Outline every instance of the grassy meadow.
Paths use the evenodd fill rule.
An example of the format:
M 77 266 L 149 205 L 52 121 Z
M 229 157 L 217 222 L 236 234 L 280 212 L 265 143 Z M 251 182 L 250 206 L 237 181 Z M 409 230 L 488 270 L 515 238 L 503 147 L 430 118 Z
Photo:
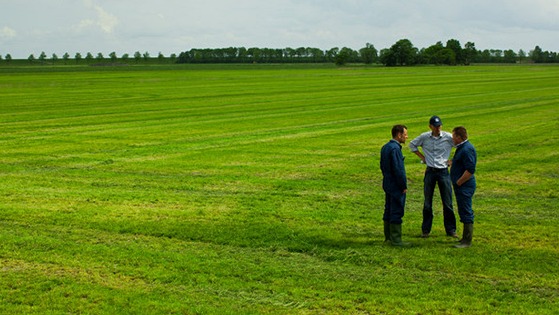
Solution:
M 88 67 L 0 67 L 0 314 L 556 314 L 559 307 L 559 191 L 559 66 L 534 65 L 402 68 L 364 67 L 246 65 L 242 66 Z M 456 241 L 444 235 L 440 198 L 435 194 L 435 220 L 431 239 L 420 239 L 424 165 L 405 146 L 404 151 L 409 186 L 402 238 L 416 245 L 406 250 L 383 245 L 382 214 L 384 200 L 379 165 L 380 147 L 389 140 L 392 124 L 407 124 L 410 140 L 428 129 L 428 118 L 436 113 L 443 119 L 443 130 L 451 131 L 454 126 L 465 125 L 478 152 L 477 191 L 473 201 L 476 218 L 473 247 L 466 249 L 451 248 Z

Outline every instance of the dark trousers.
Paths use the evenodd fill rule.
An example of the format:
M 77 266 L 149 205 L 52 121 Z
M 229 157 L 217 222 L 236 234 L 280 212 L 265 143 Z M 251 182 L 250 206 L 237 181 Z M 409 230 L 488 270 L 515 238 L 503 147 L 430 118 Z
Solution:
M 433 219 L 433 207 L 432 205 L 435 186 L 438 185 L 442 203 L 443 205 L 443 217 L 445 230 L 447 234 L 452 235 L 456 230 L 456 218 L 453 210 L 452 201 L 452 185 L 448 169 L 437 169 L 427 168 L 424 177 L 424 201 L 423 214 L 422 233 L 430 233 L 431 231 Z
M 389 193 L 385 192 L 385 206 L 384 210 L 383 221 L 387 221 L 391 224 L 402 224 L 402 219 L 404 215 L 404 210 L 406 198 L 406 194 L 402 193 Z
M 460 187 L 454 184 L 454 192 L 455 192 L 458 209 L 458 213 L 460 217 L 460 221 L 465 224 L 474 224 L 474 215 L 472 205 L 472 198 L 475 192 L 476 188 L 475 183 L 469 183 L 470 181 Z

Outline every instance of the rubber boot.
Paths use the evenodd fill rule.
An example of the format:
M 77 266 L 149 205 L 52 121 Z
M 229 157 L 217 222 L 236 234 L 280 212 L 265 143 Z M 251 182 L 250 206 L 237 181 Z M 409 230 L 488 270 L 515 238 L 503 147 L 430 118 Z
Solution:
M 384 232 L 385 240 L 384 242 L 389 244 L 391 243 L 390 230 L 390 226 L 389 221 L 383 221 L 384 223 Z
M 402 242 L 401 237 L 402 233 L 401 224 L 390 224 L 390 232 L 391 244 L 392 246 L 407 247 L 411 247 L 411 243 Z
M 473 235 L 473 223 L 465 223 L 464 225 L 463 232 L 463 236 L 461 240 L 460 239 L 460 244 L 453 246 L 456 248 L 466 248 L 471 246 Z

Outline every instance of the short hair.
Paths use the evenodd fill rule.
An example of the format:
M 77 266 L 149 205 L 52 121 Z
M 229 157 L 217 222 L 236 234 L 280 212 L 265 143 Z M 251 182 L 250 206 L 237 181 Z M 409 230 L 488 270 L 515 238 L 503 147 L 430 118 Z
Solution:
M 407 131 L 407 127 L 404 125 L 394 125 L 392 129 L 392 137 L 394 138 L 399 134 L 403 133 L 406 128 Z
M 467 140 L 468 138 L 468 136 L 466 128 L 462 126 L 457 126 L 459 127 L 455 127 L 452 132 L 456 135 L 460 137 L 463 140 Z

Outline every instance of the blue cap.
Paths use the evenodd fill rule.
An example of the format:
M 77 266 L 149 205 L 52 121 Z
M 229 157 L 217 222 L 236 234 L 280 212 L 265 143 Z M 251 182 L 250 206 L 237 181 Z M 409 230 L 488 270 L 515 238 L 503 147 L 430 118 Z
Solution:
M 437 116 L 435 115 L 430 118 L 429 124 L 434 126 L 437 127 L 442 125 L 442 123 L 441 119 Z

